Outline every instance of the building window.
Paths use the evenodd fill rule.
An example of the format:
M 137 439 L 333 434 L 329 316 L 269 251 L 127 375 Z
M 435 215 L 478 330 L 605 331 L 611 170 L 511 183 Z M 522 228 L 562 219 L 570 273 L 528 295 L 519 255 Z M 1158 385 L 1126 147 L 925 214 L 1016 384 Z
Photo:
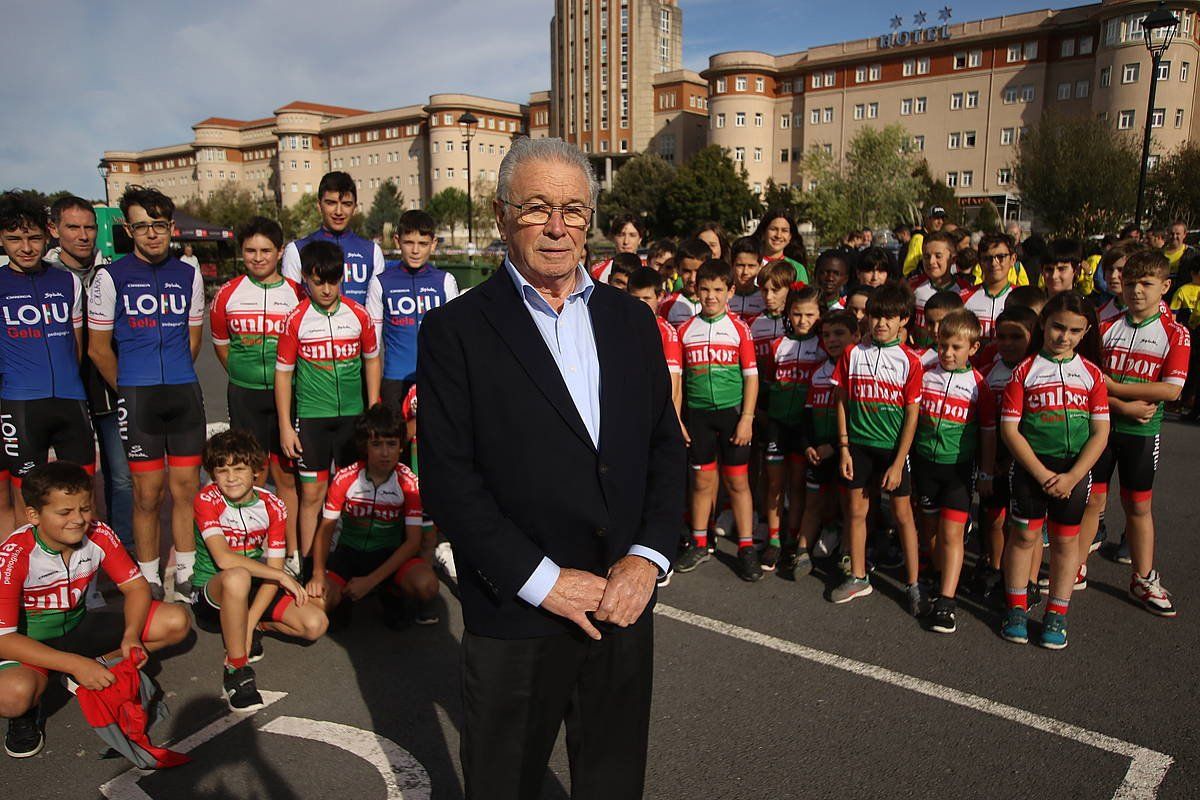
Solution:
M 968 67 L 973 68 L 981 66 L 982 60 L 982 50 L 971 50 L 968 55 Z
M 966 92 L 965 107 L 969 109 L 977 108 L 979 99 L 979 91 L 975 90 Z
M 1035 87 L 1032 85 L 1026 85 L 1021 88 L 1021 98 L 1022 102 L 1032 102 L 1035 97 Z
M 834 116 L 834 111 L 833 107 L 825 107 L 822 112 L 822 121 L 825 123 L 832 123 Z
M 1003 97 L 1003 102 L 1006 104 L 1012 104 L 1017 102 L 1018 96 L 1018 90 L 1014 87 L 1009 87 L 1004 90 Z
M 787 163 L 789 160 L 789 148 L 782 148 L 780 151 L 780 163 Z
M 725 127 L 725 113 L 717 113 L 716 116 L 716 128 L 720 129 Z
M 958 183 L 958 172 L 948 172 L 946 176 L 946 185 L 949 187 L 957 187 Z
M 915 99 L 914 113 L 919 114 L 924 114 L 926 111 L 927 101 L 927 97 L 919 97 Z
M 718 94 L 727 92 L 727 82 L 726 78 L 718 78 L 716 82 L 716 88 L 715 90 Z
M 791 121 L 791 114 L 785 114 L 780 117 L 780 129 L 789 129 Z
M 820 123 L 820 109 L 815 108 L 810 111 L 810 124 L 816 125 Z
M 765 79 L 761 77 L 756 77 L 755 82 L 755 91 L 762 94 L 765 90 Z
M 1024 44 L 1024 60 L 1034 60 L 1037 58 L 1038 48 L 1038 41 L 1029 41 Z
M 1011 181 L 1011 169 L 1006 167 L 1007 168 L 999 168 L 997 175 L 997 183 L 1002 186 L 1010 185 Z
M 453 167 L 447 167 L 446 170 L 446 179 L 453 179 L 455 176 L 455 172 Z
M 1013 144 L 1015 128 L 1002 128 L 1000 134 L 1000 145 L 1004 146 L 1008 146 Z
M 878 102 L 873 102 L 868 104 L 867 111 L 867 117 L 870 119 L 874 119 L 878 117 L 879 106 Z
M 1158 67 L 1157 80 L 1162 81 L 1168 81 L 1170 77 L 1171 61 L 1161 61 Z
M 1100 86 L 1103 88 L 1109 87 L 1111 84 L 1112 69 L 1110 65 L 1101 69 L 1100 74 Z
M 1183 124 L 1184 118 L 1184 109 L 1181 108 L 1176 110 L 1175 115 L 1174 124 L 1175 128 L 1181 128 Z
M 1181 82 L 1185 82 L 1188 80 L 1190 69 L 1190 62 L 1183 61 L 1181 65 L 1179 73 L 1179 78 Z
M 735 162 L 741 163 L 745 161 L 745 147 L 734 147 L 734 158 Z
M 453 123 L 452 114 L 448 113 L 443 113 L 443 125 L 452 125 Z
M 1129 84 L 1138 82 L 1140 70 L 1140 63 L 1128 63 L 1123 66 L 1121 84 Z
M 1075 56 L 1075 41 L 1073 38 L 1069 38 L 1062 41 L 1060 47 L 1060 56 L 1063 58 L 1069 58 Z
M 930 58 L 927 56 L 925 57 L 918 58 L 917 63 L 917 75 L 929 74 L 931 63 Z
M 831 70 L 824 73 L 824 86 L 828 88 L 830 87 L 834 87 L 836 83 L 836 72 Z
M 832 143 L 826 143 L 822 145 L 822 149 L 825 154 L 830 155 L 832 154 Z
M 868 73 L 868 79 L 871 81 L 878 81 L 881 77 L 881 64 L 873 64 L 869 66 Z
M 792 87 L 793 85 L 791 80 L 787 80 L 781 81 L 777 84 L 777 91 L 781 94 L 787 94 L 793 91 Z
M 745 112 L 735 112 L 735 127 L 745 127 L 746 119 Z
M 1078 80 L 1075 85 L 1075 95 L 1077 99 L 1088 98 L 1090 91 L 1090 80 Z
M 916 63 L 914 59 L 907 59 L 903 61 L 902 70 L 902 74 L 906 77 L 914 75 Z
M 434 168 L 433 172 L 433 176 L 434 180 L 439 180 L 440 178 L 440 168 Z
M 1119 112 L 1118 119 L 1118 129 L 1123 130 L 1133 129 L 1135 118 L 1135 110 L 1123 110 Z
M 747 85 L 747 80 L 745 76 L 739 76 L 735 78 L 735 90 L 741 92 L 746 91 Z
M 856 120 L 860 120 L 864 118 L 865 114 L 865 104 L 857 104 L 854 106 L 853 117 Z
M 1021 46 L 1016 44 L 1007 46 L 1007 53 L 1006 57 L 1007 63 L 1015 63 L 1019 61 L 1021 57 Z
M 763 114 L 756 111 L 754 118 L 755 127 L 759 128 L 763 127 Z
M 1151 118 L 1151 128 L 1159 128 L 1164 126 L 1165 122 L 1165 109 L 1161 108 L 1155 108 L 1152 113 Z
M 1093 51 L 1093 37 L 1089 35 L 1080 38 L 1079 41 L 1078 51 L 1080 55 L 1090 55 Z
M 814 73 L 811 77 L 811 87 L 815 89 L 817 88 L 821 88 L 822 84 L 822 76 L 818 73 Z
M 755 163 L 761 163 L 762 159 L 763 151 L 761 147 L 754 147 L 753 159 Z
M 961 109 L 963 105 L 963 101 L 964 97 L 962 92 L 955 92 L 950 95 L 950 110 L 956 110 Z
M 977 135 L 976 131 L 967 131 L 963 133 L 963 148 L 974 148 L 976 145 Z
M 1067 100 L 1071 99 L 1072 93 L 1072 86 L 1070 82 L 1059 83 L 1057 89 L 1057 100 Z
M 958 70 L 966 68 L 967 64 L 967 53 L 964 51 L 954 53 L 953 60 L 953 69 Z
M 923 152 L 925 149 L 925 135 L 917 135 L 912 138 L 913 148 L 918 152 Z
M 961 134 L 958 132 L 953 132 L 948 135 L 948 141 L 947 148 L 951 150 L 959 149 L 961 140 Z
M 961 173 L 960 180 L 960 187 L 971 187 L 973 183 L 973 171 L 968 170 Z
M 900 109 L 900 114 L 905 116 L 912 114 L 913 102 L 912 98 L 906 98 L 901 100 Z
M 620 139 L 619 142 L 619 152 L 624 153 L 628 152 L 628 139 Z

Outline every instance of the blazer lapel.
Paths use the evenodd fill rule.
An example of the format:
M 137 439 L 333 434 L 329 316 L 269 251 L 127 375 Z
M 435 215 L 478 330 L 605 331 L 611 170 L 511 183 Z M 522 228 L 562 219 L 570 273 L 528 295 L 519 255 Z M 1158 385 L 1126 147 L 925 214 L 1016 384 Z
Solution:
M 501 266 L 490 279 L 476 290 L 484 292 L 490 300 L 484 307 L 484 314 L 534 383 L 573 431 L 591 448 L 595 447 L 554 360 L 547 346 L 518 293 L 505 267 Z

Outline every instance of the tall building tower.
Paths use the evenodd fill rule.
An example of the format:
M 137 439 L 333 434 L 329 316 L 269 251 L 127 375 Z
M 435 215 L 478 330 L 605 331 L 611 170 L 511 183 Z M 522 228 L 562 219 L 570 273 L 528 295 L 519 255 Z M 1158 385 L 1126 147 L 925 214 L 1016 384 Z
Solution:
M 655 117 L 655 77 L 682 69 L 682 12 L 675 0 L 556 0 L 551 27 L 551 60 L 552 80 L 549 132 L 581 147 L 584 151 L 604 158 L 611 170 L 613 158 L 627 157 L 650 148 L 657 131 Z

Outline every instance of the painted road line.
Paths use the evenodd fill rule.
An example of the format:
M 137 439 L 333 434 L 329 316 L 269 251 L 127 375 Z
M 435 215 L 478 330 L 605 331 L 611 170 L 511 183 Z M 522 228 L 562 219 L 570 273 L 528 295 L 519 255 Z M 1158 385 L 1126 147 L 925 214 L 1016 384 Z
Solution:
M 325 743 L 344 750 L 368 762 L 378 771 L 384 782 L 386 790 L 386 800 L 429 800 L 431 793 L 431 781 L 425 768 L 409 753 L 391 740 L 371 731 L 338 723 L 286 716 L 281 716 L 262 726 L 261 731 Z
M 1113 800 L 1154 800 L 1167 772 L 1175 760 L 1169 755 L 1071 724 L 885 668 L 816 649 L 659 603 L 654 610 L 658 615 L 746 642 L 908 690 L 1097 748 L 1130 759 L 1130 764 L 1122 782 L 1113 795 Z
M 187 753 L 225 731 L 254 716 L 255 712 L 230 712 L 177 743 L 166 742 L 159 745 L 181 753 Z M 132 768 L 101 786 L 99 790 L 103 796 L 111 800 L 152 800 L 137 783 L 140 779 L 154 773 L 156 771 Z M 287 697 L 287 692 L 260 691 L 265 708 Z

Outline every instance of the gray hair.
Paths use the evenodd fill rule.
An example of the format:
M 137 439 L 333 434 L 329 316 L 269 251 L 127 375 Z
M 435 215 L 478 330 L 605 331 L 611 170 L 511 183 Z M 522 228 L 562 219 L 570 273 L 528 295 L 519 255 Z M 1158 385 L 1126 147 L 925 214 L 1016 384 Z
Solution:
M 577 147 L 559 138 L 535 138 L 521 137 L 514 141 L 508 153 L 504 156 L 499 169 L 497 183 L 497 197 L 503 200 L 511 201 L 510 191 L 512 179 L 519 164 L 531 161 L 548 160 L 555 161 L 578 168 L 586 178 L 592 207 L 596 206 L 599 190 L 599 184 L 590 162 L 585 154 Z

